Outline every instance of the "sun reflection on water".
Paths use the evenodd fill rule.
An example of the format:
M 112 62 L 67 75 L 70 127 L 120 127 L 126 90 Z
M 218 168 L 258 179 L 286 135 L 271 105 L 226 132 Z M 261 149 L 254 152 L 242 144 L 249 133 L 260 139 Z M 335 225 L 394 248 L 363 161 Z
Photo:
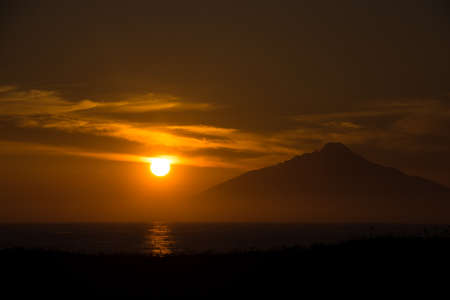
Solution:
M 175 250 L 175 241 L 172 236 L 168 225 L 162 222 L 153 222 L 151 226 L 148 230 L 148 234 L 146 235 L 145 242 L 144 252 L 150 254 L 159 256 L 163 256 L 173 254 Z

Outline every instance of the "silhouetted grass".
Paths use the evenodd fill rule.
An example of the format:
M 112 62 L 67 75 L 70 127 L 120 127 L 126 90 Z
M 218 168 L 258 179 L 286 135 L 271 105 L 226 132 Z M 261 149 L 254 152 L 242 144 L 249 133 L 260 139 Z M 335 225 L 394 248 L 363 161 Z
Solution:
M 55 296 L 61 298 L 72 296 L 150 296 L 158 298 L 168 296 L 189 296 L 217 298 L 230 298 L 271 296 L 274 300 L 288 297 L 301 298 L 311 294 L 315 296 L 343 294 L 364 298 L 375 295 L 390 298 L 396 296 L 404 298 L 406 294 L 423 295 L 430 299 L 432 293 L 448 293 L 450 265 L 450 238 L 425 237 L 386 237 L 349 241 L 333 245 L 317 244 L 310 247 L 292 247 L 268 251 L 238 251 L 222 254 L 207 253 L 197 254 L 180 254 L 163 257 L 134 254 L 123 254 L 93 255 L 34 249 L 0 249 L 0 262 L 4 279 L 1 283 L 3 293 Z

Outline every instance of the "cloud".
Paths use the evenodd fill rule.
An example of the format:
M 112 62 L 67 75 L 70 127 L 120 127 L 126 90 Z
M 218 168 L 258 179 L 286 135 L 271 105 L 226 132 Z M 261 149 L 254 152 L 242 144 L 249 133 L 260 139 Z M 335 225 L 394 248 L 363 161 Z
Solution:
M 96 108 L 94 112 L 123 113 L 140 113 L 152 111 L 171 110 L 199 110 L 203 111 L 213 109 L 213 105 L 206 103 L 198 103 L 184 102 L 177 98 L 172 96 L 157 95 L 150 93 L 144 95 L 131 97 L 121 101 L 109 102 L 97 102 L 90 100 L 83 100 L 76 102 L 69 101 L 64 99 L 56 92 L 52 91 L 38 90 L 20 91 L 12 86 L 0 86 L 0 115 L 54 115 L 65 114 L 73 112 L 88 111 Z
M 89 100 L 83 100 L 75 103 L 62 99 L 56 92 L 36 90 L 24 91 L 8 90 L 8 93 L 0 95 L 0 115 L 30 115 L 45 114 L 54 115 L 90 109 L 97 106 L 97 104 Z
M 88 157 L 101 159 L 117 161 L 140 162 L 147 162 L 146 158 L 138 155 L 134 155 L 122 153 L 94 152 L 85 151 L 82 149 L 74 147 L 66 147 L 46 145 L 35 143 L 18 142 L 6 141 L 0 141 L 0 154 L 6 155 L 11 153 L 18 154 L 26 154 L 30 155 L 43 154 L 64 155 Z
M 449 116 L 449 108 L 448 99 L 441 100 L 435 99 L 422 99 L 420 100 L 387 100 L 375 102 L 370 105 L 356 110 L 328 113 L 308 114 L 298 115 L 294 117 L 295 120 L 301 122 L 317 122 L 345 120 L 367 119 L 388 116 L 400 116 L 414 114 L 424 114 L 428 113 Z
M 293 155 L 298 152 L 293 149 L 280 145 L 270 137 L 244 132 L 236 129 L 197 125 L 181 126 L 150 125 L 138 123 L 109 121 L 109 120 L 88 118 L 84 119 L 61 116 L 49 118 L 35 118 L 31 120 L 22 121 L 21 126 L 26 127 L 35 127 L 60 130 L 68 132 L 80 132 L 93 135 L 114 137 L 147 146 L 148 154 L 143 155 L 153 155 L 171 153 L 180 157 L 179 163 L 194 165 L 200 165 L 241 167 L 241 163 L 227 161 L 227 157 L 214 157 L 200 154 L 212 149 L 225 149 L 235 152 L 246 152 L 278 154 Z M 205 162 L 207 157 L 210 163 Z
M 197 119 L 201 120 L 201 114 L 207 114 L 210 110 L 219 108 L 207 103 L 189 102 L 174 96 L 149 93 L 125 98 L 118 101 L 94 101 L 90 100 L 70 101 L 53 91 L 31 90 L 25 92 L 12 87 L 0 94 L 0 119 L 24 130 L 38 129 L 45 130 L 47 135 L 62 132 L 80 138 L 80 134 L 93 140 L 97 137 L 110 138 L 128 143 L 135 150 L 128 153 L 120 153 L 100 151 L 87 143 L 69 146 L 44 145 L 46 139 L 39 140 L 33 139 L 34 146 L 25 139 L 21 148 L 29 147 L 39 152 L 59 153 L 115 160 L 144 161 L 149 157 L 164 155 L 177 156 L 176 163 L 198 166 L 241 168 L 257 168 L 284 160 L 298 154 L 318 149 L 326 142 L 337 141 L 352 145 L 369 144 L 377 147 L 418 151 L 425 148 L 439 150 L 448 145 L 448 133 L 450 129 L 450 108 L 445 99 L 379 101 L 369 106 L 353 107 L 353 111 L 345 111 L 317 114 L 306 114 L 294 116 L 295 126 L 265 133 L 246 131 L 239 128 L 229 128 L 211 124 L 192 123 L 188 124 L 177 124 L 176 114 L 172 119 L 166 118 L 164 122 L 154 123 L 145 118 L 132 118 L 124 119 L 119 116 L 122 112 L 133 115 L 151 112 L 170 111 L 196 111 L 200 114 Z
M 198 103 L 182 101 L 176 97 L 168 95 L 159 95 L 152 93 L 148 93 L 146 94 L 137 96 L 133 96 L 121 101 L 102 103 L 98 105 L 99 111 L 112 113 L 116 112 L 123 113 L 142 113 L 154 111 L 169 110 L 169 111 L 180 110 L 193 110 L 206 111 L 214 108 L 210 103 Z
M 357 129 L 361 128 L 361 126 L 355 123 L 346 121 L 345 122 L 341 122 L 329 121 L 331 122 L 327 122 L 324 124 L 328 127 L 341 128 L 350 128 Z
M 56 92 L 37 90 L 22 91 L 14 89 L 0 96 L 0 117 L 6 120 L 13 120 L 15 126 L 25 129 L 38 128 L 48 130 L 49 134 L 59 130 L 71 134 L 80 133 L 90 136 L 102 136 L 115 138 L 144 146 L 146 150 L 142 151 L 142 157 L 166 154 L 178 156 L 177 163 L 202 166 L 243 167 L 242 160 L 246 160 L 247 164 L 254 159 L 261 159 L 263 152 L 267 156 L 275 156 L 279 159 L 288 155 L 293 155 L 297 151 L 279 144 L 269 136 L 242 131 L 236 128 L 225 128 L 217 126 L 198 124 L 182 125 L 156 124 L 149 122 L 137 122 L 113 117 L 115 113 L 125 113 L 138 114 L 151 111 L 172 110 L 194 110 L 206 113 L 215 107 L 206 103 L 194 103 L 183 101 L 176 97 L 156 95 L 151 93 L 132 97 L 114 102 L 104 102 L 85 100 L 76 102 L 66 100 Z M 67 154 L 111 158 L 115 156 L 86 149 L 67 148 L 61 145 L 59 152 Z M 32 149 L 45 149 L 53 153 L 57 150 L 54 145 L 46 148 L 40 145 Z M 217 153 L 229 153 L 235 160 Z M 236 155 L 239 153 L 253 153 L 254 155 Z
M 16 87 L 11 85 L 3 85 L 5 86 L 0 86 L 0 93 L 3 93 L 11 91 L 16 89 Z
M 368 106 L 362 107 L 358 110 L 329 113 L 297 115 L 293 118 L 306 130 L 295 130 L 289 133 L 290 138 L 309 137 L 329 141 L 339 141 L 351 144 L 364 144 L 371 143 L 383 148 L 398 149 L 405 151 L 422 151 L 426 149 L 438 151 L 448 147 L 448 132 L 450 132 L 450 104 L 447 98 L 441 99 L 387 100 L 375 102 Z M 434 136 L 434 139 L 426 144 L 419 142 L 426 136 Z

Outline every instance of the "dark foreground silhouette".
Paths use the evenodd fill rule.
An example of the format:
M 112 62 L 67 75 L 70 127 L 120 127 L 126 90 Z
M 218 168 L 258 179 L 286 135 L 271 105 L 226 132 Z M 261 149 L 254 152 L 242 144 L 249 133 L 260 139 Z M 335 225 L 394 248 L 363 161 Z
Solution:
M 170 296 L 221 298 L 240 298 L 255 299 L 269 296 L 273 299 L 319 297 L 324 295 L 354 297 L 365 299 L 374 296 L 393 299 L 403 299 L 407 295 L 421 296 L 430 299 L 438 297 L 444 299 L 449 295 L 450 253 L 450 238 L 377 238 L 345 242 L 334 245 L 317 245 L 307 248 L 297 247 L 271 251 L 254 251 L 219 254 L 209 253 L 160 257 L 144 255 L 90 255 L 40 250 L 10 249 L 0 250 L 0 262 L 2 275 L 1 288 L 2 295 L 25 295 L 64 298 L 74 297 L 147 296 L 152 299 Z

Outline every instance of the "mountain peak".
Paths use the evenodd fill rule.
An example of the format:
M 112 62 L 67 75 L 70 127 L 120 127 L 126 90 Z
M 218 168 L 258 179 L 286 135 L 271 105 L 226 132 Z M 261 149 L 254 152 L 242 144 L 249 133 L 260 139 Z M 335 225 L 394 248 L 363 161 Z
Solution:
M 279 164 L 248 172 L 211 188 L 196 198 L 195 206 L 207 219 L 215 215 L 226 220 L 264 220 L 306 222 L 317 222 L 317 220 L 329 222 L 443 222 L 448 223 L 450 219 L 450 189 L 420 178 L 409 176 L 395 169 L 372 163 L 340 143 L 326 143 L 321 150 L 310 153 L 306 153 Z
M 325 144 L 321 150 L 320 149 L 320 153 L 332 153 L 337 154 L 342 153 L 353 154 L 353 153 L 348 147 L 341 143 L 337 142 L 331 142 L 326 144 Z

